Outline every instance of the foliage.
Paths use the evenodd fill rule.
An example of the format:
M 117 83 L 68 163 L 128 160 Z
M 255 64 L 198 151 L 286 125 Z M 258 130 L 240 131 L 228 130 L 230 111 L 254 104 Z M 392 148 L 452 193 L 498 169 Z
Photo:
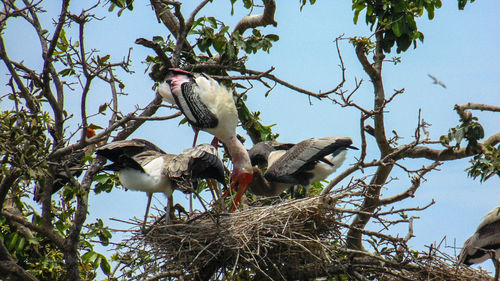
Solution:
M 478 140 L 484 138 L 484 130 L 480 123 L 477 122 L 478 118 L 474 117 L 469 120 L 465 121 L 456 127 L 450 129 L 448 134 L 440 137 L 441 143 L 446 146 L 449 146 L 452 141 L 456 141 L 455 148 L 460 148 L 460 145 L 463 139 L 466 139 L 468 143 L 466 149 L 468 151 L 477 148 Z
M 495 175 L 500 176 L 500 146 L 495 147 L 491 145 L 485 145 L 484 147 L 485 151 L 473 157 L 470 161 L 473 164 L 467 170 L 469 176 L 475 179 L 480 176 L 480 181 L 485 181 Z

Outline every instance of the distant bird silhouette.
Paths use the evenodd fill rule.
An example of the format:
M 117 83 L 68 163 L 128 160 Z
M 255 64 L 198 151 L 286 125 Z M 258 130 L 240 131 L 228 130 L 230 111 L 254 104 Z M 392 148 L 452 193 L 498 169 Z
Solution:
M 326 178 L 340 167 L 346 158 L 347 149 L 350 148 L 358 149 L 352 146 L 352 140 L 348 137 L 325 137 L 321 138 L 311 138 L 295 144 L 291 143 L 280 143 L 272 141 L 267 141 L 258 143 L 248 151 L 253 165 L 254 175 L 253 181 L 249 184 L 248 191 L 257 195 L 266 196 L 275 196 L 280 194 L 286 189 L 295 185 L 301 185 L 307 189 L 313 182 L 320 181 Z M 261 168 L 267 168 L 264 174 Z
M 500 205 L 487 213 L 483 220 L 479 225 L 476 231 L 465 243 L 458 257 L 458 263 L 468 265 L 480 263 L 490 258 L 492 259 L 495 265 L 497 281 L 499 279 L 500 245 Z M 495 254 L 496 262 L 493 258 L 493 252 Z
M 203 74 L 195 74 L 179 69 L 169 69 L 170 73 L 164 83 L 159 86 L 158 93 L 168 102 L 172 104 L 176 104 L 194 128 L 201 129 L 213 135 L 226 146 L 233 162 L 233 169 L 230 190 L 238 186 L 238 191 L 235 197 L 232 211 L 234 211 L 253 176 L 253 169 L 247 152 L 243 145 L 238 139 L 236 135 L 236 129 L 238 122 L 238 115 L 231 91 L 207 75 Z
M 443 88 L 447 88 L 445 84 L 432 75 L 430 74 L 426 74 L 433 80 L 433 84 L 436 84 L 442 86 Z
M 133 190 L 146 192 L 148 196 L 148 201 L 143 226 L 144 230 L 153 193 L 164 193 L 168 199 L 167 210 L 165 225 L 169 225 L 170 213 L 173 203 L 173 191 L 177 189 L 187 193 L 193 192 L 197 185 L 199 179 L 215 179 L 224 184 L 224 167 L 220 159 L 218 158 L 216 148 L 209 144 L 201 144 L 195 147 L 186 149 L 179 155 L 165 153 L 164 151 L 149 141 L 142 139 L 132 139 L 112 142 L 97 149 L 96 154 L 103 156 L 113 162 L 113 163 L 102 168 L 106 170 L 118 171 L 120 181 L 125 188 Z

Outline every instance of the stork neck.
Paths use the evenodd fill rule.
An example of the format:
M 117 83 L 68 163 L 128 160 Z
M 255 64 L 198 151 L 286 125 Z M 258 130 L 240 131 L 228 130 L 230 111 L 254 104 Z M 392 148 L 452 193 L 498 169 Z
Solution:
M 237 138 L 235 135 L 227 139 L 221 140 L 226 146 L 232 159 L 233 164 L 235 169 L 240 170 L 246 170 L 251 172 L 252 168 L 249 156 L 247 151 L 241 142 Z

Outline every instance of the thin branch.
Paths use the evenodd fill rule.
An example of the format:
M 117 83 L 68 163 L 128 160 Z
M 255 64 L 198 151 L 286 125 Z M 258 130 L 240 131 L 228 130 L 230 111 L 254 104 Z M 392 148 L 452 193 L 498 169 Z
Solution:
M 415 192 L 419 188 L 421 183 L 421 179 L 429 172 L 434 169 L 438 166 L 442 164 L 441 162 L 437 161 L 428 166 L 424 167 L 417 174 L 417 175 L 412 178 L 412 184 L 408 189 L 403 192 L 387 198 L 381 199 L 380 198 L 379 203 L 382 207 L 382 205 L 386 205 L 401 201 L 405 199 L 410 197 L 414 197 Z

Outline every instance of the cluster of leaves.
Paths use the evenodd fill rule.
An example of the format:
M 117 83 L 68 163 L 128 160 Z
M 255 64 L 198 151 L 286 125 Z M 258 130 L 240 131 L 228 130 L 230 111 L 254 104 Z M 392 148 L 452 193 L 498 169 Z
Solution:
M 89 242 L 95 238 L 99 238 L 99 243 L 104 246 L 108 246 L 112 235 L 107 226 L 106 227 L 101 219 L 97 219 L 96 223 L 92 223 L 87 225 L 86 226 L 87 231 L 80 236 L 82 236 L 80 248 L 84 251 L 86 251 L 81 258 L 82 267 L 86 269 L 85 272 L 91 272 L 95 275 L 95 271 L 99 268 L 108 276 L 111 272 L 111 267 L 107 259 L 103 254 L 99 253 L 94 250 L 94 244 Z
M 460 145 L 463 139 L 466 139 L 468 143 L 465 151 L 470 151 L 477 148 L 478 141 L 484 137 L 484 130 L 476 117 L 472 117 L 470 120 L 464 121 L 456 127 L 450 129 L 447 135 L 443 135 L 439 138 L 441 142 L 444 146 L 449 147 L 451 142 L 456 141 L 455 148 L 460 148 Z
M 270 34 L 264 35 L 257 29 L 253 29 L 251 35 L 246 37 L 236 32 L 230 35 L 229 31 L 230 27 L 221 22 L 219 22 L 213 17 L 201 17 L 192 23 L 191 30 L 191 34 L 195 34 L 198 35 L 197 42 L 197 46 L 201 52 L 206 53 L 211 57 L 211 48 L 216 51 L 225 63 L 230 63 L 234 64 L 238 59 L 239 50 L 242 50 L 249 54 L 254 54 L 261 50 L 269 52 L 274 42 L 279 41 L 279 36 L 275 34 Z
M 73 66 L 75 65 L 73 57 L 77 56 L 78 52 L 77 49 L 80 45 L 79 41 L 71 42 L 67 37 L 64 28 L 61 32 L 55 48 L 54 54 L 57 58 L 57 60 L 63 64 L 66 68 L 57 72 L 63 77 L 75 75 L 77 74 Z
M 64 274 L 64 262 L 62 252 L 53 247 L 47 240 L 47 239 L 40 236 L 30 236 L 31 232 L 21 232 L 8 222 L 4 217 L 0 217 L 0 241 L 5 245 L 12 256 L 16 259 L 18 264 L 24 268 L 34 276 L 40 280 L 60 280 Z
M 159 265 L 159 261 L 153 256 L 149 250 L 145 249 L 137 249 L 133 247 L 128 247 L 124 244 L 120 245 L 122 246 L 118 246 L 118 251 L 112 255 L 111 260 L 121 265 L 121 272 L 124 278 L 131 280 L 136 280 L 141 271 L 150 275 L 154 275 L 160 273 L 161 269 Z
M 134 0 L 110 0 L 110 4 L 111 3 L 109 8 L 108 11 L 111 12 L 117 7 L 119 8 L 118 15 L 119 16 L 121 16 L 121 13 L 126 9 L 131 10 L 129 11 L 133 10 L 133 4 Z
M 396 43 L 398 53 L 405 51 L 410 47 L 412 43 L 416 46 L 417 40 L 424 41 L 424 34 L 418 30 L 415 18 L 422 16 L 424 11 L 427 11 L 429 20 L 434 18 L 434 10 L 442 6 L 441 0 L 406 0 L 394 1 L 384 0 L 380 1 L 362 0 L 353 0 L 352 8 L 354 12 L 354 23 L 357 23 L 361 11 L 366 10 L 365 21 L 372 31 L 374 27 L 383 34 L 382 48 L 388 54 Z
M 500 176 L 500 146 L 496 147 L 489 145 L 484 145 L 484 149 L 483 153 L 476 156 L 471 160 L 472 166 L 467 169 L 469 176 L 475 179 L 480 176 L 480 181 L 484 181 L 488 179 L 496 174 Z
M 246 96 L 244 94 L 241 98 L 236 101 L 236 105 L 238 109 L 239 120 L 241 120 L 243 128 L 248 132 L 252 139 L 253 143 L 256 143 L 261 141 L 276 140 L 279 134 L 273 134 L 272 129 L 276 124 L 267 125 L 263 125 L 260 121 L 260 112 L 251 112 L 248 108 L 245 103 Z
M 17 178 L 17 183 L 25 182 L 27 185 L 32 182 L 38 181 L 45 178 L 47 173 L 47 167 L 46 158 L 50 150 L 51 143 L 45 133 L 48 126 L 51 126 L 52 120 L 47 113 L 34 113 L 23 110 L 17 111 L 0 111 L 0 147 L 1 163 L 0 168 L 1 174 L 0 178 L 8 175 L 15 174 Z

